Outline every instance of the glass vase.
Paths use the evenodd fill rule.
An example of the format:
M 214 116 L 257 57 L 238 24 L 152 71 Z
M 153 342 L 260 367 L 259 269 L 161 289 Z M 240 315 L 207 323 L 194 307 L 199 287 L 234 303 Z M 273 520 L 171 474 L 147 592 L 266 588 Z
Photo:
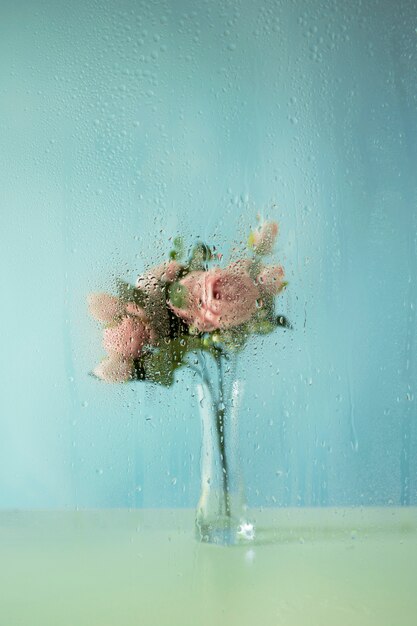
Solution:
M 239 410 L 243 394 L 243 382 L 236 377 L 236 356 L 225 352 L 220 349 L 209 355 L 200 352 L 197 357 L 198 364 L 196 368 L 198 372 L 197 395 L 202 427 L 201 466 L 201 492 L 196 512 L 196 533 L 198 541 L 222 545 L 231 545 L 253 541 L 255 534 L 254 527 L 247 517 L 247 509 L 241 465 L 241 459 L 239 441 Z

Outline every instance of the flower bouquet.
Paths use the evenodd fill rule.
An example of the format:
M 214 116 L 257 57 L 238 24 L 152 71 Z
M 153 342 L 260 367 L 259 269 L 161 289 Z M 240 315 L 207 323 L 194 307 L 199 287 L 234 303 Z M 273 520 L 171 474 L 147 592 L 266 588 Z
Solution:
M 196 525 L 199 540 L 227 544 L 254 538 L 254 527 L 246 520 L 242 478 L 239 469 L 239 452 L 237 428 L 237 409 L 243 385 L 236 375 L 236 357 L 251 336 L 271 333 L 278 327 L 289 328 L 289 320 L 275 312 L 275 297 L 285 288 L 284 271 L 280 265 L 267 265 L 263 257 L 272 254 L 278 231 L 277 223 L 265 221 L 249 234 L 247 256 L 221 268 L 222 255 L 216 254 L 216 249 L 200 242 L 193 246 L 186 259 L 182 238 L 175 238 L 167 261 L 138 277 L 135 286 L 117 280 L 117 296 L 101 293 L 89 294 L 90 314 L 103 325 L 103 344 L 108 355 L 94 370 L 94 375 L 105 382 L 119 383 L 137 380 L 168 386 L 173 385 L 176 369 L 187 365 L 197 376 L 197 391 L 203 427 L 201 496 L 197 509 Z

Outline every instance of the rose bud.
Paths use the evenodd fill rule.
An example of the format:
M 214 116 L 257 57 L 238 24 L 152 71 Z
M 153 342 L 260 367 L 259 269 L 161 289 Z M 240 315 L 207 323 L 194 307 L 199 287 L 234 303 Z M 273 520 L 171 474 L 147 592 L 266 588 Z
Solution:
M 108 383 L 117 383 L 126 382 L 132 379 L 133 361 L 120 356 L 120 355 L 113 354 L 102 361 L 93 371 L 94 375 L 100 379 Z
M 271 254 L 278 234 L 278 223 L 274 222 L 264 221 L 259 228 L 251 232 L 249 239 L 249 246 L 252 247 L 257 254 L 263 256 Z

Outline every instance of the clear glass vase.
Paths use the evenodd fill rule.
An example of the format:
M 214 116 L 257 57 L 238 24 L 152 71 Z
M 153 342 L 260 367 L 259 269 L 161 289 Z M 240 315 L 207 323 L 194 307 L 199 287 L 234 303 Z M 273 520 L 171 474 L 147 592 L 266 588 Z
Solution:
M 196 513 L 196 532 L 198 541 L 223 545 L 231 545 L 252 541 L 255 535 L 254 526 L 247 518 L 247 509 L 241 465 L 239 438 L 239 410 L 243 393 L 243 382 L 236 377 L 236 357 L 220 349 L 210 356 L 201 352 L 197 355 L 199 379 L 197 386 L 197 394 L 202 426 L 201 469 L 201 492 Z

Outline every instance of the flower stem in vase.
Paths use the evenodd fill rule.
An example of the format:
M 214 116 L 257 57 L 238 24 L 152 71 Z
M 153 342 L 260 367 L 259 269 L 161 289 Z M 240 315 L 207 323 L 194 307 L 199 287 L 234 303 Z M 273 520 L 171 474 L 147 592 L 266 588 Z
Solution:
M 227 452 L 225 442 L 225 413 L 224 382 L 222 356 L 221 352 L 219 350 L 216 354 L 216 362 L 218 370 L 218 375 L 219 395 L 216 413 L 216 424 L 222 474 L 225 514 L 227 518 L 231 517 L 228 469 Z
M 254 539 L 253 526 L 246 523 L 246 508 L 240 464 L 237 412 L 239 396 L 242 387 L 235 378 L 234 358 L 225 353 L 220 349 L 216 349 L 213 355 L 212 369 L 208 369 L 205 354 L 198 354 L 199 372 L 203 384 L 197 386 L 202 424 L 201 493 L 196 516 L 197 539 L 204 542 L 225 545 L 231 545 Z M 211 370 L 218 384 L 213 386 L 210 375 Z

